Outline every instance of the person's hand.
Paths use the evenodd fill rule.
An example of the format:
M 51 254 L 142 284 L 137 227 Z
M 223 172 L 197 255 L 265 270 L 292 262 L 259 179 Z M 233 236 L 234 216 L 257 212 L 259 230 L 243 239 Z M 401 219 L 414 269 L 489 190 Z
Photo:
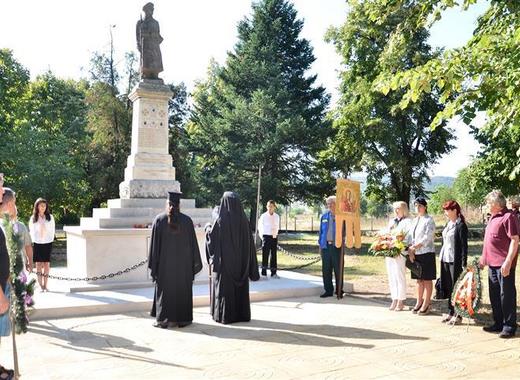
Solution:
M 478 264 L 480 269 L 484 269 L 485 265 L 485 264 L 482 258 L 479 260 L 479 264 Z
M 26 267 L 26 271 L 30 273 L 31 273 L 33 268 L 33 264 L 31 262 L 27 262 Z
M 415 260 L 415 250 L 413 248 L 409 248 L 408 252 L 409 254 L 410 261 L 413 263 Z
M 501 269 L 501 272 L 502 276 L 506 277 L 509 276 L 511 267 L 511 261 L 510 261 L 506 259 L 502 265 L 500 271 Z
M 3 292 L 1 292 L 0 295 L 0 314 L 4 314 L 9 308 L 9 302 Z

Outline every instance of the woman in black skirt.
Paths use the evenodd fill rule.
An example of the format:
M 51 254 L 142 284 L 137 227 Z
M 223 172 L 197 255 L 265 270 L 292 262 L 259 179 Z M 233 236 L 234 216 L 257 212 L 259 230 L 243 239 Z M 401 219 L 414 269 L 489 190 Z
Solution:
M 52 244 L 55 237 L 55 222 L 53 217 L 50 213 L 47 200 L 39 197 L 34 204 L 33 213 L 29 221 L 29 226 L 32 242 L 33 240 L 33 260 L 36 265 L 36 269 L 39 274 L 38 277 L 38 282 L 42 291 L 48 291 L 47 287 L 48 275 L 50 271 L 50 259 L 52 248 Z
M 411 243 L 408 249 L 409 258 L 412 262 L 416 261 L 421 265 L 422 271 L 420 277 L 412 273 L 411 278 L 417 280 L 417 299 L 416 304 L 412 311 L 420 315 L 425 315 L 429 313 L 430 309 L 433 285 L 432 281 L 436 278 L 435 249 L 434 247 L 435 225 L 433 218 L 427 214 L 427 203 L 424 197 L 418 197 L 414 203 L 417 215 L 413 222 L 409 231 L 408 240 Z
M 439 255 L 441 264 L 440 268 L 441 274 L 441 286 L 444 294 L 448 296 L 448 314 L 443 317 L 442 322 L 448 322 L 453 324 L 460 323 L 463 319 L 459 316 L 455 316 L 454 308 L 451 303 L 451 297 L 453 290 L 454 284 L 467 264 L 468 244 L 468 229 L 461 211 L 460 205 L 455 201 L 444 202 L 443 209 L 448 221 L 443 231 L 443 244 Z

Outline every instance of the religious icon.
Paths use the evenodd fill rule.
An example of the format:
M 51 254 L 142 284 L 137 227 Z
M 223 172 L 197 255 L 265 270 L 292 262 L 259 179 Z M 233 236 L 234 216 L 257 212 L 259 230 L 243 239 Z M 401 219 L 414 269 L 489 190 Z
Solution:
M 346 241 L 346 247 L 350 248 L 354 247 L 361 248 L 360 208 L 360 183 L 358 182 L 345 179 L 337 179 L 336 206 L 336 246 L 340 247 L 344 238 Z M 344 236 L 343 236 L 343 224 L 345 225 Z

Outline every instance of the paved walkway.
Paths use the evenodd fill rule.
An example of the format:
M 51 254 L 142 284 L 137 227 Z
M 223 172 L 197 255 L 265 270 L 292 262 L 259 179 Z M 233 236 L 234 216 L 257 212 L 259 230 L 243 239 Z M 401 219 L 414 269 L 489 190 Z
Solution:
M 408 311 L 390 312 L 382 305 L 363 298 L 347 297 L 339 301 L 332 298 L 321 299 L 315 296 L 253 303 L 251 322 L 225 326 L 214 323 L 207 313 L 207 307 L 196 308 L 194 312 L 194 324 L 182 329 L 175 328 L 164 330 L 151 327 L 152 319 L 143 312 L 65 319 L 36 321 L 31 323 L 30 333 L 17 337 L 22 379 L 254 379 L 356 379 L 373 378 L 398 379 L 445 378 L 520 378 L 520 339 L 501 340 L 497 336 L 484 333 L 478 325 L 450 327 L 441 324 L 439 315 L 417 316 Z M 3 338 L 1 350 L 2 364 L 11 366 L 10 339 Z

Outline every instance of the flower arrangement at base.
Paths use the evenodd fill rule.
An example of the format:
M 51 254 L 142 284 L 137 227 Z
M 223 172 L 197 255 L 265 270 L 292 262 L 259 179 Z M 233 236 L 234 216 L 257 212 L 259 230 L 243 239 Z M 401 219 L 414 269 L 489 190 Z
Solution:
M 371 244 L 368 251 L 371 254 L 375 256 L 379 256 L 395 258 L 396 257 L 403 253 L 406 248 L 404 241 L 404 234 L 400 233 L 398 234 L 387 234 L 379 235 L 374 243 Z
M 17 228 L 17 224 L 11 222 L 9 216 L 5 214 L 3 220 L 3 225 L 10 262 L 10 281 L 12 285 L 11 290 L 11 311 L 14 316 L 15 326 L 15 330 L 17 334 L 23 333 L 27 332 L 27 328 L 29 321 L 27 313 L 27 307 L 33 306 L 34 302 L 33 298 L 35 283 L 34 279 L 29 280 L 24 270 L 23 259 L 21 255 L 21 251 L 23 247 L 21 237 L 18 233 Z
M 463 317 L 472 318 L 480 306 L 481 296 L 481 283 L 479 262 L 477 257 L 461 274 L 455 284 L 452 295 L 452 304 L 457 314 Z

